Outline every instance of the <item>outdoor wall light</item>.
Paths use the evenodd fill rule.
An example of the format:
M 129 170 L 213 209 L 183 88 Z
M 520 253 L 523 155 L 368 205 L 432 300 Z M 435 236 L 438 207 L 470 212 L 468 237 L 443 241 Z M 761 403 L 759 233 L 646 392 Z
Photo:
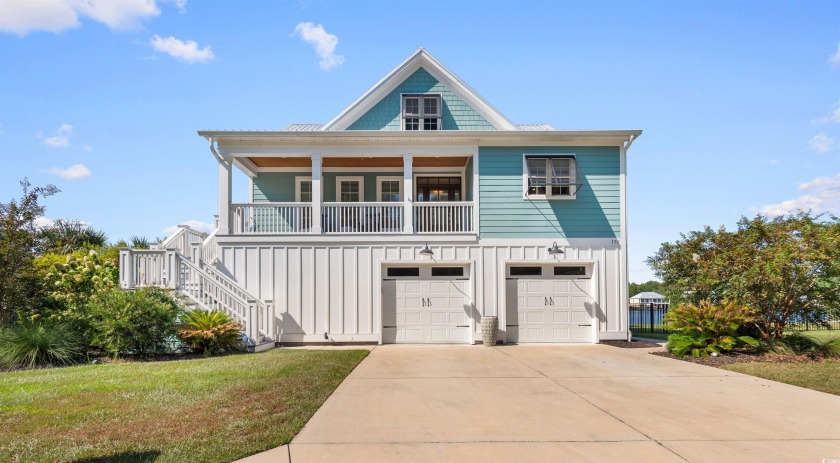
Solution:
M 548 248 L 548 252 L 551 256 L 552 255 L 564 254 L 564 251 L 560 248 L 558 246 L 556 242 L 554 242 L 552 246 Z
M 428 243 L 426 243 L 425 247 L 418 253 L 422 256 L 433 257 L 434 253 L 428 246 Z

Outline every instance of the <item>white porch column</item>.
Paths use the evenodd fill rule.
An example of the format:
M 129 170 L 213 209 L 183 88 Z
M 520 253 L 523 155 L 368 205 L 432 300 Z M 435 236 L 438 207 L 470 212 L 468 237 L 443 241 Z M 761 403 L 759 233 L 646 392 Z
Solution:
M 312 186 L 312 215 L 311 234 L 322 234 L 322 225 L 321 221 L 322 215 L 322 205 L 323 201 L 322 194 L 322 158 L 320 153 L 315 153 L 311 155 L 312 170 L 311 174 Z
M 478 234 L 479 232 L 479 222 L 480 218 L 479 209 L 479 193 L 480 189 L 479 180 L 479 149 L 476 147 L 473 154 L 472 161 L 473 174 L 472 187 L 473 191 L 472 192 L 473 212 L 472 219 L 472 232 Z
M 231 228 L 230 205 L 232 194 L 232 173 L 231 169 L 232 165 L 230 158 L 219 161 L 219 215 L 218 234 L 223 235 L 230 234 Z
M 412 203 L 414 194 L 413 183 L 413 155 L 410 153 L 404 153 L 403 156 L 403 195 L 404 209 L 403 213 L 404 217 L 404 225 L 403 232 L 406 234 L 414 234 L 414 229 L 413 210 Z

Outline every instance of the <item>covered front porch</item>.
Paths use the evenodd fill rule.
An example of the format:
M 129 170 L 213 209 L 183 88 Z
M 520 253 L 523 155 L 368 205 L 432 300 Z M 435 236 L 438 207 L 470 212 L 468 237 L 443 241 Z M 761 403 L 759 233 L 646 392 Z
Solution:
M 218 234 L 247 235 L 395 234 L 476 234 L 478 220 L 477 197 L 477 149 L 439 149 L 432 153 L 404 153 L 395 154 L 343 153 L 339 152 L 300 154 L 276 153 L 219 155 L 220 208 Z M 231 168 L 234 164 L 248 176 L 248 202 L 231 202 Z

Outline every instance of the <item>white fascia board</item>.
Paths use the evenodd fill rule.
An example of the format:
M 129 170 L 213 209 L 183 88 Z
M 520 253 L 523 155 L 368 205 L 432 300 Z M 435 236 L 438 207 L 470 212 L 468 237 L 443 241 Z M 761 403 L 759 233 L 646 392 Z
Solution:
M 345 130 L 398 86 L 409 76 L 418 69 L 422 67 L 452 91 L 498 130 L 515 131 L 519 129 L 487 101 L 424 49 L 420 48 L 407 59 L 401 63 L 332 120 L 323 126 L 322 131 L 340 131 Z
M 252 178 L 256 176 L 260 168 L 251 161 L 246 157 L 233 157 L 232 159 L 234 164 L 247 175 Z
M 405 144 L 409 146 L 422 146 L 446 144 L 461 144 L 465 142 L 481 145 L 493 146 L 499 143 L 521 143 L 526 146 L 544 143 L 595 143 L 605 146 L 618 146 L 641 136 L 642 130 L 570 130 L 536 131 L 400 131 L 355 130 L 349 131 L 314 132 L 252 131 L 199 131 L 200 136 L 212 137 L 216 140 L 222 152 L 230 152 L 232 147 L 261 146 L 309 147 L 326 146 L 377 146 Z

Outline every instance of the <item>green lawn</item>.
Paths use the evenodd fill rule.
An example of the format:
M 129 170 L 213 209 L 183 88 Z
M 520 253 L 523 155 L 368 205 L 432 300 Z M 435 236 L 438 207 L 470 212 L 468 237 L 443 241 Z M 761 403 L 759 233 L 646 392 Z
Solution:
M 796 332 L 798 332 L 817 340 L 822 341 L 827 341 L 833 338 L 840 338 L 840 330 L 821 330 L 799 331 L 794 331 L 786 330 L 785 334 L 790 334 Z
M 728 370 L 816 390 L 833 394 L 840 395 L 840 361 L 833 360 L 816 363 L 771 363 L 767 362 L 755 363 L 737 363 L 720 367 Z
M 234 355 L 208 359 L 81 366 L 17 372 L 0 373 L 0 461 L 7 462 L 175 462 L 227 462 L 288 443 L 350 372 L 368 354 L 366 350 L 273 350 L 262 353 Z

